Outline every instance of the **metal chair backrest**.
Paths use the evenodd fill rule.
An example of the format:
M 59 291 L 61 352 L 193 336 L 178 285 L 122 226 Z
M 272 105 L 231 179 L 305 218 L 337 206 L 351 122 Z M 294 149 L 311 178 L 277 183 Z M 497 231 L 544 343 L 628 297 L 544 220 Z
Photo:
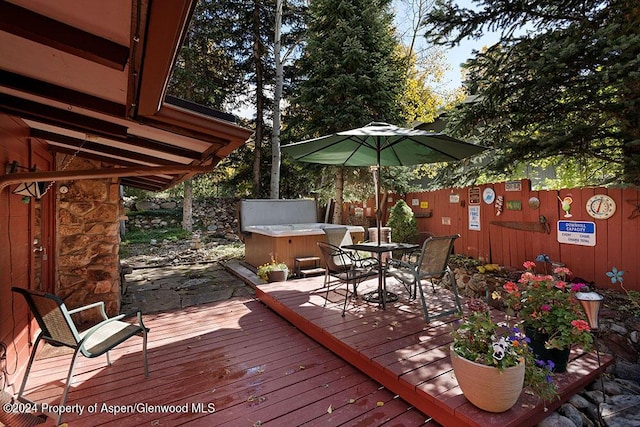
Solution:
M 444 275 L 447 270 L 448 262 L 453 249 L 454 241 L 461 236 L 459 234 L 455 235 L 447 236 L 429 237 L 423 244 L 422 249 L 418 260 L 419 272 L 419 277 L 431 277 L 438 278 Z
M 345 245 L 349 245 L 354 244 L 350 233 L 347 227 L 328 227 L 323 229 L 328 243 L 338 247 L 341 247 Z
M 352 264 L 348 255 L 344 250 L 339 247 L 326 242 L 318 241 L 317 243 L 328 270 L 335 273 L 342 272 L 351 268 Z
M 55 295 L 39 291 L 13 287 L 12 291 L 19 293 L 24 297 L 42 332 L 42 338 L 46 341 L 60 344 L 74 348 L 78 347 L 80 340 L 79 334 L 71 318 L 63 301 Z

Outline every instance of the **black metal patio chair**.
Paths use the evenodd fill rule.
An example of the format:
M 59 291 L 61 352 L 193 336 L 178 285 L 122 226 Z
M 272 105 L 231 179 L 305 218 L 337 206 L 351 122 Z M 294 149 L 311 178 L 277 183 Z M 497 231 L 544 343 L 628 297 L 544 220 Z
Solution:
M 325 242 L 319 241 L 317 244 L 321 252 L 326 269 L 325 276 L 325 285 L 326 289 L 325 306 L 327 301 L 330 288 L 330 276 L 336 279 L 342 284 L 346 284 L 345 298 L 342 312 L 342 316 L 345 316 L 346 307 L 349 294 L 349 284 L 353 284 L 353 297 L 357 296 L 357 286 L 363 281 L 367 279 L 378 275 L 379 264 L 375 258 L 358 259 L 348 252 L 337 246 Z

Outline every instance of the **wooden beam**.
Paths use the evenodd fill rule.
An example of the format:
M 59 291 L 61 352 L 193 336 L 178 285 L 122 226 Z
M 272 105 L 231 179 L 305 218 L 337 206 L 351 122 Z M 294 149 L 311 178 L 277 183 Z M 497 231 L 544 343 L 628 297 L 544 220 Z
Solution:
M 114 42 L 63 23 L 8 2 L 4 0 L 0 0 L 0 30 L 53 48 L 100 64 L 123 72 L 129 56 L 129 47 L 120 45 Z
M 0 110 L 4 111 L 10 114 L 56 126 L 71 129 L 80 132 L 85 132 L 109 138 L 116 138 L 122 140 L 127 137 L 127 127 L 116 124 L 106 121 L 82 115 L 74 112 L 62 110 L 57 108 L 5 94 L 0 94 Z
M 140 70 L 139 93 L 137 108 L 137 115 L 144 116 L 153 116 L 160 108 L 162 104 L 175 59 L 187 30 L 187 27 L 197 2 L 193 0 L 183 0 L 185 1 L 162 2 L 154 1 L 149 3 L 143 46 L 138 47 L 144 52 L 143 62 L 145 66 Z
M 71 105 L 78 106 L 93 111 L 120 118 L 126 118 L 126 106 L 91 95 L 39 80 L 0 69 L 0 86 L 11 88 L 22 92 Z
M 213 168 L 210 166 L 160 166 L 156 167 L 138 166 L 140 167 L 116 168 L 109 168 L 86 170 L 52 171 L 19 173 L 4 175 L 0 178 L 0 192 L 6 186 L 23 182 L 43 182 L 63 180 L 95 179 L 158 175 L 194 174 L 210 172 Z
M 62 144 L 72 150 L 75 148 L 74 152 L 79 149 L 78 156 L 83 157 L 85 153 L 87 150 L 105 154 L 102 158 L 104 162 L 121 165 L 121 159 L 108 156 L 124 158 L 128 160 L 134 160 L 138 162 L 148 163 L 152 165 L 163 165 L 167 166 L 176 164 L 177 163 L 158 156 L 164 153 L 159 152 L 155 155 L 142 154 L 138 152 L 108 145 L 103 143 L 87 141 L 84 140 L 37 129 L 31 129 L 30 134 L 32 137 Z M 52 151 L 56 151 L 59 146 L 51 146 Z M 132 149 L 136 147 L 133 145 L 129 144 Z M 95 153 L 86 153 L 87 154 L 97 154 Z

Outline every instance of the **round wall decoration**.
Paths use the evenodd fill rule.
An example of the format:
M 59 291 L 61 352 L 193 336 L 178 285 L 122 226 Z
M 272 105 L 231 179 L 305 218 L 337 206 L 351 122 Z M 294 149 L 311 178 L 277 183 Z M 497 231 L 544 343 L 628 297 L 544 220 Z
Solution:
M 616 204 L 614 200 L 609 196 L 603 194 L 595 195 L 588 199 L 586 206 L 587 213 L 592 217 L 598 219 L 608 219 L 615 213 L 616 209 Z
M 482 195 L 483 201 L 487 204 L 492 204 L 495 200 L 496 195 L 494 190 L 491 188 L 485 188 L 483 192 L 483 197 Z

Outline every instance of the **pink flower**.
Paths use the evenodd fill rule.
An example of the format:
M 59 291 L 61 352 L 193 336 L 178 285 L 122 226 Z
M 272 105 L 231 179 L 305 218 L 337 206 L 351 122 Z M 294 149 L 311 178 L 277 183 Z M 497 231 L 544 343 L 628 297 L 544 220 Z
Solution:
M 576 320 L 571 321 L 572 326 L 573 326 L 581 332 L 587 331 L 585 332 L 587 332 L 591 330 L 589 325 L 586 321 L 578 319 Z
M 566 283 L 561 281 L 559 281 L 555 283 L 555 287 L 558 289 L 564 290 L 566 287 Z
M 577 283 L 573 285 L 572 284 L 571 291 L 574 292 L 579 292 L 583 287 L 587 286 L 586 284 L 582 283 Z
M 542 311 L 548 312 L 552 309 L 551 308 L 549 305 L 545 304 L 540 307 L 541 312 Z
M 557 274 L 566 276 L 570 276 L 572 274 L 570 270 L 568 268 L 564 267 L 557 267 L 554 269 L 554 273 Z
M 526 261 L 523 263 L 523 267 L 528 270 L 533 270 L 536 266 L 535 262 L 531 261 Z
M 514 283 L 510 281 L 504 284 L 503 287 L 505 290 L 507 292 L 511 294 L 516 292 L 519 290 L 518 286 Z

